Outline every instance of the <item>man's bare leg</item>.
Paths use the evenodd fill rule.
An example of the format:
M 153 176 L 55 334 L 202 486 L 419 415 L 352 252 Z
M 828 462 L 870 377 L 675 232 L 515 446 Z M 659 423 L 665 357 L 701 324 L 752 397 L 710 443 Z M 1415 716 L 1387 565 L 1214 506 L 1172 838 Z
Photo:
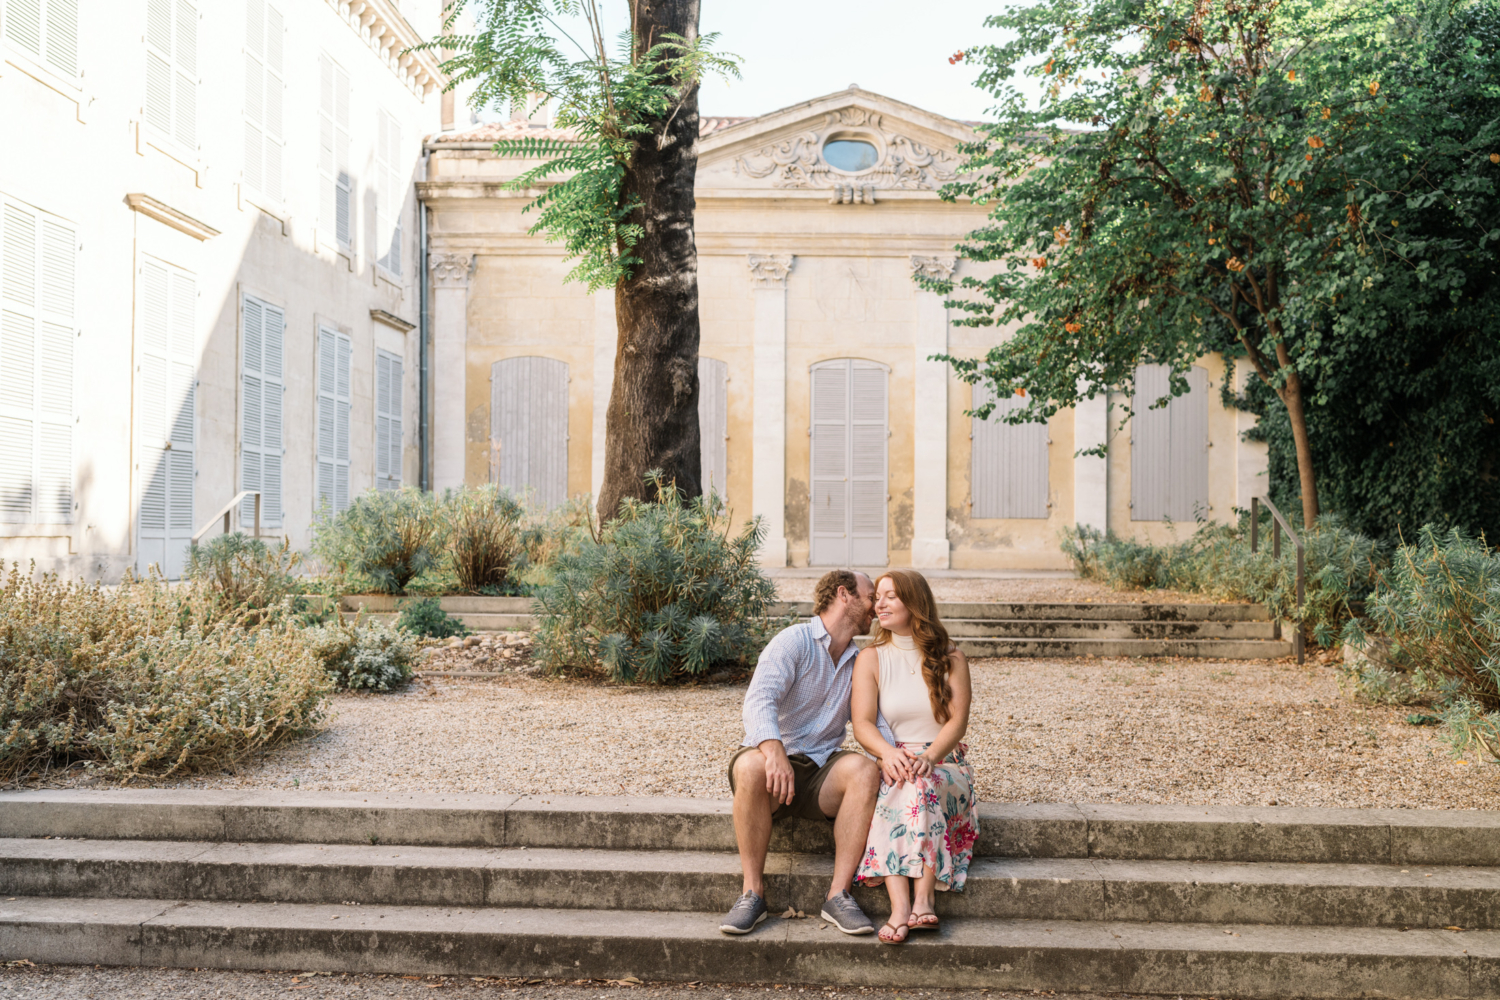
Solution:
M 765 758 L 758 749 L 752 749 L 741 755 L 734 763 L 735 783 L 733 805 L 734 828 L 744 876 L 742 892 L 752 892 L 765 899 L 764 869 L 772 826 L 771 819 L 775 806 L 766 788 Z
M 838 759 L 820 789 L 819 806 L 826 816 L 834 816 L 835 862 L 832 882 L 827 898 L 831 898 L 850 889 L 856 871 L 863 855 L 880 785 L 880 769 L 873 760 L 858 754 L 846 754 Z

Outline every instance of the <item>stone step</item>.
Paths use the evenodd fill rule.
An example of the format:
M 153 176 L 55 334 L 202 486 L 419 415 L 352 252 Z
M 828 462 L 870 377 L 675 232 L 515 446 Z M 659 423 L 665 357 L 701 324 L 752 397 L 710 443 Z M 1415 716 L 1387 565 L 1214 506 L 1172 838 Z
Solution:
M 1267 622 L 1074 620 L 1046 619 L 1035 620 L 945 619 L 943 624 L 953 638 L 1040 639 L 1227 639 L 1270 640 L 1275 639 L 1275 623 Z
M 1119 638 L 956 638 L 955 643 L 969 658 L 1056 658 L 1109 656 L 1114 657 L 1183 657 L 1205 659 L 1272 659 L 1293 655 L 1293 643 L 1288 640 L 1232 639 Z
M 220 791 L 185 789 L 56 790 L 0 791 L 0 837 L 381 845 L 727 851 L 736 849 L 728 800 L 639 797 L 326 792 Z M 1153 805 L 981 803 L 977 856 L 1141 860 L 1500 866 L 1500 813 L 1485 811 L 1335 809 Z M 776 825 L 774 851 L 825 852 L 832 849 L 828 825 L 796 821 Z
M 191 899 L 204 901 L 473 907 L 490 906 L 609 910 L 727 911 L 741 891 L 739 855 L 731 852 L 497 848 L 441 848 L 398 846 L 0 839 L 0 896 Z M 1500 926 L 1500 868 L 1158 861 L 975 858 L 963 893 L 939 893 L 937 911 L 945 917 L 1162 922 L 1489 928 Z M 810 913 L 822 906 L 834 865 L 829 854 L 771 854 L 767 867 L 767 898 L 777 912 L 789 906 Z M 855 895 L 870 915 L 888 915 L 888 897 L 882 888 L 858 888 Z
M 797 982 L 894 987 L 947 987 L 1267 997 L 1475 997 L 1500 995 L 1500 932 L 1378 928 L 949 918 L 939 932 L 917 933 L 905 947 L 882 946 L 873 936 L 849 937 L 817 920 L 769 920 L 746 939 L 718 933 L 719 912 L 668 912 L 572 909 L 358 906 L 132 899 L 24 897 L 0 901 L 0 953 L 41 963 L 303 969 L 377 973 L 735 982 Z

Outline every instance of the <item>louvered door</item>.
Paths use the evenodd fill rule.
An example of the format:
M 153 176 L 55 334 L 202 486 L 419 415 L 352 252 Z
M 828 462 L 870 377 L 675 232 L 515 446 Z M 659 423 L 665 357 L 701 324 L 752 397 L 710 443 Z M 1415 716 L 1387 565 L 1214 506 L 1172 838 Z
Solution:
M 1153 403 L 1170 393 L 1170 367 L 1162 365 L 1142 365 L 1137 368 L 1131 427 L 1131 520 L 1190 522 L 1208 510 L 1208 444 L 1207 411 L 1208 380 L 1205 368 L 1191 367 L 1186 374 L 1189 393 L 1172 399 L 1164 408 L 1150 409 Z
M 140 500 L 138 515 L 138 570 L 143 573 L 153 564 L 169 579 L 178 579 L 184 569 L 194 523 L 195 369 L 196 363 L 195 318 L 197 290 L 194 275 L 150 258 L 143 259 L 138 275 L 141 306 L 137 397 Z
M 715 491 L 722 497 L 727 497 L 727 395 L 728 367 L 726 362 L 700 356 L 698 365 L 701 472 L 702 489 L 705 495 Z
M 997 400 L 991 387 L 985 383 L 973 386 L 973 408 L 978 409 L 993 400 L 996 405 L 988 419 L 972 418 L 972 445 L 971 484 L 972 516 L 978 518 L 1024 518 L 1045 519 L 1048 515 L 1048 429 L 1045 423 L 1008 424 L 1004 422 L 1008 414 L 1026 406 L 1026 399 L 1013 395 Z
M 285 321 L 283 310 L 247 294 L 243 300 L 243 346 L 241 372 L 241 490 L 261 492 L 262 496 L 261 516 L 263 529 L 282 525 L 283 406 L 285 389 L 283 377 Z M 242 530 L 254 530 L 254 498 L 247 498 L 242 503 L 239 520 Z
M 560 360 L 529 355 L 494 362 L 491 374 L 491 428 L 492 474 L 496 483 L 542 509 L 550 509 L 562 503 L 567 497 L 567 413 L 568 365 Z
M 888 477 L 888 370 L 877 363 L 855 359 L 842 359 L 816 364 L 811 371 L 810 524 L 810 564 L 844 566 L 883 566 L 887 563 Z

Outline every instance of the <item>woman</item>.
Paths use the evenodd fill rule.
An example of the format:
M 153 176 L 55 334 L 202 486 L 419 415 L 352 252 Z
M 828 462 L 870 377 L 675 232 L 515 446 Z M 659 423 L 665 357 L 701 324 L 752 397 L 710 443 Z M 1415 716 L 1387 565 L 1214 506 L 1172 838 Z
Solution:
M 865 853 L 855 879 L 862 885 L 887 885 L 892 915 L 880 932 L 880 941 L 890 944 L 904 943 L 910 931 L 938 929 L 934 898 L 938 890 L 962 891 L 978 830 L 973 771 L 965 759 L 964 737 L 970 709 L 971 685 L 966 657 L 956 649 L 939 619 L 931 589 L 921 573 L 890 570 L 877 580 L 875 607 L 878 623 L 872 644 L 858 655 L 854 669 L 851 708 L 855 738 L 880 761 L 883 777 Z M 876 712 L 884 718 L 896 740 L 893 746 L 880 735 Z

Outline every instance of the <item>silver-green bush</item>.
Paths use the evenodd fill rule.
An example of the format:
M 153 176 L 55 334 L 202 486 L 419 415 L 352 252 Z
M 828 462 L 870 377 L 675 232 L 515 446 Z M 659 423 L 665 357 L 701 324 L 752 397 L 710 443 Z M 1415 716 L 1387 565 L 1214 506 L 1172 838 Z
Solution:
M 325 626 L 306 629 L 304 637 L 308 650 L 325 671 L 331 682 L 340 689 L 386 692 L 404 685 L 410 680 L 417 653 L 417 644 L 410 635 L 381 620 L 361 616 L 354 622 L 337 621 Z
M 390 491 L 368 491 L 354 499 L 346 510 L 332 514 L 325 506 L 315 521 L 312 550 L 332 575 L 335 587 L 352 592 L 372 590 L 383 593 L 402 594 L 416 577 L 439 565 L 447 535 L 447 521 L 442 499 L 414 487 Z

